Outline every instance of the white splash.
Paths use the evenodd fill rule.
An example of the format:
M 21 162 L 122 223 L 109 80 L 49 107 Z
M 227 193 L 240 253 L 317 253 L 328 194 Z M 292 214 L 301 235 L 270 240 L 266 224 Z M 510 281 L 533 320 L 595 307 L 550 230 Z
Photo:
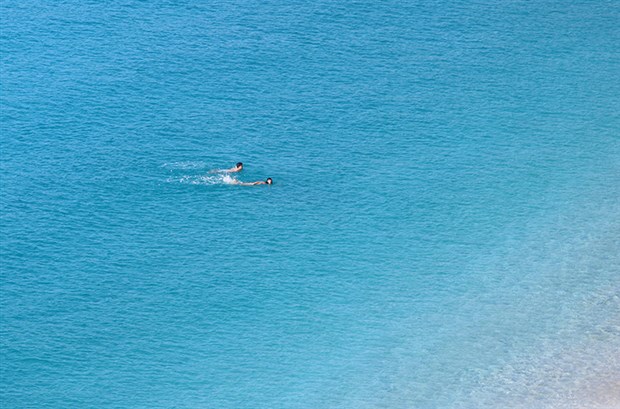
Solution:
M 227 174 L 221 176 L 222 182 L 225 184 L 234 184 L 238 181 L 236 179 Z
M 227 174 L 225 175 L 185 175 L 167 178 L 166 181 L 169 183 L 176 183 L 196 185 L 223 185 L 225 184 L 230 185 L 236 183 L 236 179 Z

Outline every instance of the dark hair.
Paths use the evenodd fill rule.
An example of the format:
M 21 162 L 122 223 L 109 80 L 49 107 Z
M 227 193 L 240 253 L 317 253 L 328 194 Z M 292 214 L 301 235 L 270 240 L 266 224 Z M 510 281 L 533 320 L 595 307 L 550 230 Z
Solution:
M 268 184 L 272 184 L 272 178 L 267 178 L 266 183 Z
M 236 167 L 243 167 L 243 163 L 242 162 L 238 162 L 236 165 Z

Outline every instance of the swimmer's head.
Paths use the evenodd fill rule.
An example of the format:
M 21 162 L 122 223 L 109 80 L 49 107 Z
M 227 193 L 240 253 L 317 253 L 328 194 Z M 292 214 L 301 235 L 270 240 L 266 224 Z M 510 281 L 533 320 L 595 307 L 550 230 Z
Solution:
M 237 169 L 241 169 L 243 168 L 243 164 L 242 162 L 238 162 L 235 166 Z
M 265 183 L 269 185 L 273 184 L 272 183 L 272 178 L 267 178 Z

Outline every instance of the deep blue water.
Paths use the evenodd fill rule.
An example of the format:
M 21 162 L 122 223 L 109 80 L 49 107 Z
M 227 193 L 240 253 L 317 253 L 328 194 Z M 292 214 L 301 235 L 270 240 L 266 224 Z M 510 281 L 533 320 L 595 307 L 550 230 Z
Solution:
M 620 384 L 620 9 L 614 1 L 333 2 L 241 1 L 198 5 L 187 1 L 6 1 L 1 2 L 0 177 L 1 358 L 0 401 L 5 408 L 496 408 L 601 407 L 620 398 L 612 389 Z M 240 160 L 246 165 L 238 180 L 274 179 L 274 186 L 230 186 L 208 170 L 231 166 Z

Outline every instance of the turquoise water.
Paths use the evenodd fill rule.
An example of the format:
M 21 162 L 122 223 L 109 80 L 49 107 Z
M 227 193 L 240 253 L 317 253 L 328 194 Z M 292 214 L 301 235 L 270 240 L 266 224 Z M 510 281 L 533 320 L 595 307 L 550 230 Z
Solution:
M 6 408 L 118 407 L 133 408 L 574 408 L 611 406 L 620 382 L 620 73 L 620 9 L 614 1 L 347 2 L 241 1 L 201 5 L 190 2 L 45 2 L 4 0 L 0 6 L 1 88 L 0 92 L 1 372 L 0 400 Z M 274 186 L 230 186 L 208 170 L 231 166 L 240 160 L 246 165 L 238 180 L 274 179 Z

